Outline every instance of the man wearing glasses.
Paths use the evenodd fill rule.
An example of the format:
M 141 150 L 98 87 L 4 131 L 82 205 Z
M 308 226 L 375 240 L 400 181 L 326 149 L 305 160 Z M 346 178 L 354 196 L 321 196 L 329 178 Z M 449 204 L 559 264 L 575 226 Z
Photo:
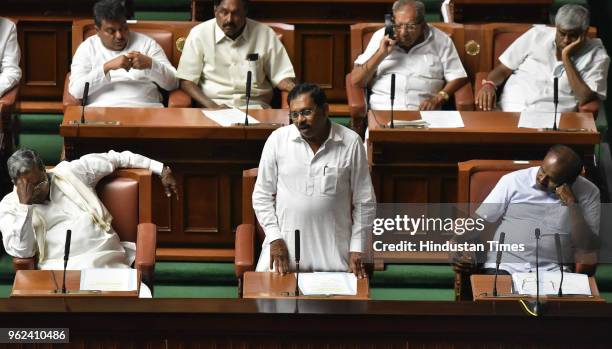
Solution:
M 324 92 L 316 85 L 305 83 L 295 87 L 288 95 L 292 124 L 275 130 L 265 143 L 260 162 L 257 181 L 253 193 L 253 208 L 266 235 L 256 271 L 273 271 L 284 274 L 294 269 L 294 231 L 301 230 L 301 252 L 300 269 L 311 271 L 350 271 L 360 278 L 366 276 L 362 261 L 367 232 L 372 223 L 375 211 L 375 197 L 368 168 L 366 154 L 359 136 L 354 132 L 329 120 L 328 115 L 329 109 Z
M 403 110 L 433 110 L 440 109 L 450 96 L 466 82 L 467 77 L 451 38 L 441 31 L 427 24 L 424 17 L 425 7 L 421 1 L 399 0 L 392 5 L 395 39 L 389 37 L 383 28 L 374 33 L 364 53 L 357 58 L 351 76 L 352 82 L 357 86 L 371 88 L 370 109 L 390 110 L 390 95 L 391 75 L 396 74 L 396 96 L 393 108 Z
M 160 176 L 167 195 L 176 194 L 176 183 L 169 168 L 161 163 L 127 151 L 84 155 L 78 160 L 61 162 L 54 169 L 47 172 L 40 156 L 36 151 L 24 148 L 16 151 L 7 161 L 9 175 L 15 185 L 13 192 L 6 195 L 0 203 L 0 228 L 5 251 L 13 257 L 27 258 L 37 255 L 39 269 L 62 269 L 65 237 L 68 229 L 72 230 L 71 254 L 67 269 L 102 268 L 127 268 L 133 263 L 135 256 L 135 244 L 130 242 L 120 242 L 111 225 L 112 218 L 95 193 L 95 187 L 99 180 L 119 168 L 146 168 Z

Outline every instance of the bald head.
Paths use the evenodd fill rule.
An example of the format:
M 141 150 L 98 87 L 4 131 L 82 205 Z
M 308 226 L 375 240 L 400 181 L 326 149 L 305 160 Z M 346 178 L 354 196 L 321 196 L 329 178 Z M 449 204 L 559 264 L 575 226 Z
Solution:
M 536 179 L 539 189 L 554 193 L 556 188 L 564 184 L 573 184 L 576 179 L 580 174 L 582 170 L 582 163 L 578 154 L 568 147 L 563 145 L 555 145 L 548 151 L 538 172 Z

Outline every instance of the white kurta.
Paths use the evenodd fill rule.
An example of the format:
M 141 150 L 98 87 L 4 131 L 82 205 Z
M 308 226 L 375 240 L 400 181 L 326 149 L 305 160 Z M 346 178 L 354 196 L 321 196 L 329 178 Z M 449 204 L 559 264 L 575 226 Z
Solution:
M 430 98 L 438 93 L 445 86 L 446 82 L 467 77 L 452 40 L 448 35 L 435 27 L 429 25 L 425 40 L 421 43 L 414 46 L 407 53 L 397 45 L 393 50 L 379 65 L 371 83 L 370 109 L 386 110 L 390 109 L 390 97 L 391 75 L 396 74 L 396 91 L 394 109 L 399 110 L 418 110 L 419 106 L 422 101 Z M 384 27 L 374 33 L 365 51 L 355 60 L 355 64 L 363 65 L 376 53 L 384 36 Z
M 282 238 L 287 245 L 292 269 L 294 269 L 294 232 L 297 228 L 301 233 L 301 270 L 328 271 L 348 271 L 348 252 L 364 252 L 366 235 L 371 227 L 375 212 L 375 198 L 363 144 L 356 133 L 342 126 L 332 123 L 330 135 L 315 155 L 296 127 L 291 125 L 275 130 L 267 140 L 260 160 L 258 176 L 253 195 L 253 208 L 266 234 L 256 271 L 269 271 L 269 253 L 270 242 Z
M 63 258 L 66 230 L 72 229 L 71 249 L 68 269 L 78 270 L 88 268 L 116 268 L 129 267 L 134 261 L 135 244 L 131 243 L 120 243 L 118 236 L 112 228 L 108 231 L 103 231 L 93 223 L 91 215 L 78 206 L 58 188 L 51 179 L 50 192 L 50 200 L 42 204 L 25 205 L 20 203 L 15 190 L 4 197 L 0 204 L 0 228 L 6 252 L 10 255 L 23 258 L 32 257 L 36 252 L 38 247 L 32 223 L 33 214 L 38 214 L 46 224 L 45 247 L 45 259 L 39 262 L 39 269 L 63 269 Z M 161 163 L 127 151 L 119 153 L 111 151 L 108 153 L 90 154 L 70 162 L 62 162 L 56 167 L 67 170 L 93 191 L 98 181 L 118 168 L 147 168 L 159 175 L 163 167 Z
M 569 83 L 563 62 L 556 59 L 555 28 L 538 25 L 534 27 L 514 41 L 499 58 L 501 63 L 513 70 L 513 74 L 508 78 L 500 97 L 499 103 L 502 111 L 520 112 L 524 110 L 530 110 L 553 111 L 554 80 L 555 76 L 559 78 L 558 91 L 559 100 L 558 111 L 576 111 L 579 102 L 576 98 Z M 572 59 L 577 70 L 584 81 L 589 87 L 601 100 L 605 100 L 607 91 L 607 77 L 610 60 L 600 39 L 588 39 Z
M 18 83 L 21 77 L 21 70 L 19 66 L 20 54 L 17 38 L 17 33 L 15 24 L 6 18 L 0 18 L 0 96 Z
M 130 32 L 127 46 L 121 51 L 108 50 L 103 44 L 98 35 L 94 35 L 88 38 L 80 44 L 72 60 L 71 73 L 69 84 L 69 93 L 80 100 L 83 96 L 83 92 L 86 81 L 90 83 L 88 101 L 88 106 L 121 107 L 162 107 L 162 97 L 157 87 L 158 86 L 167 91 L 171 91 L 178 88 L 178 81 L 175 76 L 176 71 L 169 61 L 160 45 L 153 39 L 143 34 L 135 32 Z M 125 55 L 133 50 L 152 58 L 152 69 L 131 69 L 127 72 L 125 69 L 111 70 L 105 76 L 103 68 L 104 64 L 120 55 Z
M 185 43 L 177 71 L 177 77 L 197 84 L 201 87 L 204 94 L 218 104 L 224 104 L 234 107 L 240 107 L 245 105 L 246 77 L 249 69 L 252 73 L 252 84 L 250 104 L 267 107 L 272 98 L 272 89 L 286 78 L 295 78 L 294 70 L 286 50 L 273 29 L 264 24 L 248 19 L 244 30 L 239 37 L 233 40 L 226 36 L 213 18 L 192 28 Z M 256 62 L 250 62 L 246 60 L 247 54 L 257 53 L 259 57 Z
M 568 261 L 573 257 L 570 245 L 570 227 L 568 207 L 563 205 L 556 194 L 550 194 L 536 188 L 536 177 L 539 167 L 534 167 L 516 171 L 503 176 L 475 213 L 489 222 L 495 222 L 502 218 L 493 239 L 497 241 L 501 232 L 505 232 L 505 244 L 525 244 L 525 252 L 503 252 L 501 268 L 511 273 L 533 271 L 535 264 L 535 228 L 540 228 L 541 234 L 539 256 L 541 270 L 558 270 L 557 258 L 554 237 L 555 232 L 559 234 L 564 248 L 564 260 Z M 592 183 L 586 179 L 579 176 L 571 187 L 587 224 L 593 233 L 599 234 L 601 207 L 599 189 Z M 496 252 L 489 252 L 485 268 L 495 268 Z

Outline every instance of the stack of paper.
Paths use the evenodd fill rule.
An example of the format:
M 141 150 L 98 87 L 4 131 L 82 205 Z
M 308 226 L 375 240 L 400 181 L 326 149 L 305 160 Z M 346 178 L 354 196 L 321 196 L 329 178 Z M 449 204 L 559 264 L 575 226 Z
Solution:
M 95 291 L 133 291 L 137 290 L 137 270 L 129 268 L 106 268 L 102 269 L 85 269 L 81 271 L 80 286 L 80 290 Z
M 461 128 L 465 127 L 460 114 L 458 111 L 421 111 L 420 114 L 422 119 L 428 123 L 428 128 Z
M 318 295 L 357 295 L 357 279 L 353 273 L 333 272 L 315 272 L 313 273 L 304 273 L 299 275 L 298 286 L 303 295 L 309 296 Z
M 571 273 L 564 273 L 562 292 L 565 295 L 592 295 L 588 278 L 585 274 Z M 536 273 L 518 273 L 512 274 L 513 285 L 515 293 L 522 294 L 536 295 Z M 560 272 L 539 272 L 540 295 L 557 295 L 561 278 Z
M 555 117 L 555 112 L 523 111 L 520 115 L 518 126 L 520 128 L 531 128 L 538 129 L 549 128 L 553 128 L 554 121 Z M 561 113 L 557 113 L 557 118 L 556 122 L 558 128 L 559 126 L 561 117 Z
M 225 127 L 227 126 L 231 126 L 234 124 L 240 124 L 244 123 L 245 117 L 245 112 L 235 108 L 230 109 L 208 110 L 202 110 L 202 113 L 207 117 L 211 119 L 220 125 Z M 258 120 L 249 115 L 248 118 L 250 124 L 256 124 L 260 122 Z

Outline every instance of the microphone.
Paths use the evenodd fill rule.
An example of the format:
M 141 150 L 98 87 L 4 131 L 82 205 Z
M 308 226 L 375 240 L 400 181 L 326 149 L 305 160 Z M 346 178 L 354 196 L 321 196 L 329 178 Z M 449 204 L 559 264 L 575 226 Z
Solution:
M 251 92 L 251 83 L 252 73 L 250 70 L 247 72 L 246 85 L 246 102 L 245 119 L 244 126 L 248 126 L 249 125 L 248 116 L 248 111 L 250 98 Z
M 536 247 L 536 302 L 533 309 L 535 314 L 539 316 L 540 306 L 540 296 L 539 289 L 540 291 L 539 285 L 540 287 L 539 278 L 539 249 L 540 229 L 538 228 L 535 229 Z
M 395 74 L 391 74 L 391 86 L 390 95 L 391 111 L 391 115 L 390 128 L 394 128 L 393 106 L 394 105 L 395 93 Z
M 497 292 L 497 281 L 499 269 L 500 264 L 502 256 L 502 249 L 500 249 L 500 244 L 501 246 L 504 242 L 505 238 L 505 233 L 501 231 L 499 241 L 497 247 L 496 265 L 494 277 L 493 290 L 493 297 L 497 297 L 498 293 Z
M 296 282 L 295 297 L 299 296 L 299 275 L 300 267 L 299 269 L 300 255 L 300 231 L 296 229 L 294 239 L 295 243 L 294 248 L 295 255 L 296 271 Z
M 554 116 L 553 131 L 557 131 L 557 117 L 558 97 L 558 77 L 554 76 L 554 92 L 553 96 L 554 110 Z
M 557 233 L 555 233 L 555 243 L 557 255 L 558 263 L 560 267 L 561 275 L 561 277 L 558 292 L 558 296 L 561 297 L 563 296 L 562 291 L 562 287 L 564 275 L 563 264 L 563 258 L 561 242 L 560 235 Z
M 64 267 L 63 274 L 62 293 L 65 294 L 66 292 L 66 273 L 67 265 L 69 257 L 70 249 L 71 235 L 71 231 L 69 228 L 66 233 L 65 247 L 64 254 Z M 89 87 L 87 83 L 86 88 Z
M 85 107 L 87 103 L 88 94 L 89 86 L 89 82 L 85 82 L 85 83 L 82 100 L 82 109 L 81 120 L 81 124 L 84 124 L 85 122 L 85 118 L 84 114 L 85 110 Z

